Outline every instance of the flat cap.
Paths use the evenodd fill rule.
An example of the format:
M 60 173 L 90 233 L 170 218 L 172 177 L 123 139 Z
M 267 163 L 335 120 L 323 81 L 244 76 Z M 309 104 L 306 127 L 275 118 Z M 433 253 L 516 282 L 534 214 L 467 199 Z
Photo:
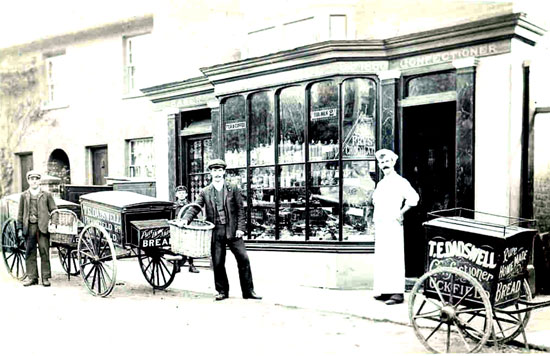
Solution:
M 176 187 L 175 191 L 177 192 L 179 191 L 183 191 L 187 192 L 187 188 L 185 186 L 181 185 L 177 187 Z
M 220 159 L 212 159 L 208 164 L 208 169 L 219 168 L 223 168 L 224 170 L 227 166 L 224 160 Z
M 38 178 L 39 180 L 41 177 L 41 173 L 36 170 L 31 170 L 26 173 L 26 178 L 28 179 L 33 176 Z

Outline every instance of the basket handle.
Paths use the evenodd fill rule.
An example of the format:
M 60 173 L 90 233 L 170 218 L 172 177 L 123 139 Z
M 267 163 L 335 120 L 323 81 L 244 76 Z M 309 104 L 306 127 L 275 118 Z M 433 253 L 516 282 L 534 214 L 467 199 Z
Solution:
M 177 218 L 178 220 L 182 219 L 183 215 L 191 206 L 195 206 L 199 208 L 200 210 L 201 215 L 202 213 L 202 207 L 199 205 L 195 203 L 190 203 L 183 206 L 183 207 L 179 212 Z
M 61 208 L 59 209 L 54 209 L 49 215 L 49 221 L 53 220 L 52 219 L 52 216 L 61 212 L 66 213 L 68 213 L 74 217 L 75 221 L 75 224 L 78 220 L 78 218 L 76 214 L 72 211 L 68 209 L 65 209 Z M 53 222 L 56 223 L 57 225 L 57 222 Z

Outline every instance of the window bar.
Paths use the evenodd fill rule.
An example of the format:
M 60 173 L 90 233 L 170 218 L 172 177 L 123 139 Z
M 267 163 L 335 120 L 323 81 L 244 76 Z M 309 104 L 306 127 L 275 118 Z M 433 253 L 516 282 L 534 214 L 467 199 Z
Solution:
M 339 183 L 339 225 L 338 229 L 339 233 L 338 240 L 340 243 L 343 239 L 344 210 L 343 195 L 344 191 L 343 170 L 343 162 L 342 158 L 343 142 L 343 117 L 344 99 L 342 93 L 342 89 L 343 81 L 338 82 L 338 109 L 337 113 L 338 125 L 338 163 L 339 171 L 338 169 Z
M 274 145 L 275 155 L 274 159 L 275 189 L 274 195 L 275 205 L 275 239 L 277 242 L 280 238 L 280 230 L 279 226 L 280 222 L 279 213 L 280 208 L 279 197 L 279 192 L 281 169 L 279 165 L 279 141 L 281 133 L 280 130 L 280 115 L 279 108 L 280 104 L 279 102 L 280 92 L 277 94 L 275 91 L 273 97 L 273 102 L 274 114 L 273 118 L 275 121 L 275 130 Z
M 305 112 L 303 117 L 305 118 L 304 127 L 304 138 L 305 144 L 304 148 L 305 160 L 304 164 L 305 174 L 305 186 L 306 190 L 305 209 L 305 241 L 309 241 L 310 233 L 310 193 L 311 189 L 310 182 L 310 168 L 311 164 L 309 161 L 309 143 L 310 109 L 310 96 L 309 94 L 312 86 L 308 86 L 304 92 L 305 99 L 304 102 L 304 110 Z
M 250 111 L 251 100 L 249 95 L 245 99 L 245 112 L 244 119 L 246 124 L 245 137 L 246 160 L 245 165 L 245 174 L 247 178 L 246 183 L 247 203 L 246 216 L 248 236 L 248 239 L 251 239 L 252 227 L 251 217 L 252 209 L 252 190 L 251 186 L 252 176 L 250 166 L 250 131 L 251 127 L 250 122 Z

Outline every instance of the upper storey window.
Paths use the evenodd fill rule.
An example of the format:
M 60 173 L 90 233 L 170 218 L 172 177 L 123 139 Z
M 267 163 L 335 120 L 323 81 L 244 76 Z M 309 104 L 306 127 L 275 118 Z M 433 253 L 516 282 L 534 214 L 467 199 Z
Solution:
M 126 93 L 130 93 L 138 91 L 138 90 L 146 85 L 143 84 L 145 78 L 144 73 L 146 73 L 144 68 L 148 52 L 149 54 L 151 40 L 150 39 L 151 35 L 148 34 L 125 38 L 125 85 Z
M 68 104 L 67 93 L 68 93 L 67 86 L 68 86 L 67 79 L 67 65 L 66 54 L 58 55 L 46 57 L 46 76 L 48 92 L 47 105 L 50 106 L 62 106 Z

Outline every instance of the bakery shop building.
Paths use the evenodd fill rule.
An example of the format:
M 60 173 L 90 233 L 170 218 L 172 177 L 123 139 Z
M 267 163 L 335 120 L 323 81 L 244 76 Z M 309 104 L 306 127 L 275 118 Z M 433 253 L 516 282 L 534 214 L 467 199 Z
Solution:
M 255 271 L 276 266 L 279 274 L 292 283 L 333 288 L 362 288 L 372 285 L 372 259 L 375 247 L 371 195 L 381 175 L 373 153 L 380 148 L 389 148 L 399 155 L 396 168 L 415 188 L 421 197 L 419 205 L 405 215 L 405 250 L 407 277 L 414 277 L 423 274 L 425 250 L 422 223 L 430 211 L 455 207 L 462 207 L 504 215 L 518 216 L 532 213 L 532 194 L 524 189 L 529 187 L 529 149 L 531 68 L 537 44 L 546 31 L 520 14 L 509 14 L 391 38 L 356 40 L 329 40 L 261 56 L 202 67 L 202 76 L 141 89 L 153 104 L 155 120 L 166 128 L 166 160 L 158 163 L 158 171 L 167 171 L 166 182 L 157 181 L 157 192 L 169 196 L 176 185 L 187 185 L 192 200 L 210 180 L 206 165 L 211 158 L 223 158 L 227 163 L 227 178 L 240 186 L 245 196 L 248 228 L 246 243 L 254 262 Z

